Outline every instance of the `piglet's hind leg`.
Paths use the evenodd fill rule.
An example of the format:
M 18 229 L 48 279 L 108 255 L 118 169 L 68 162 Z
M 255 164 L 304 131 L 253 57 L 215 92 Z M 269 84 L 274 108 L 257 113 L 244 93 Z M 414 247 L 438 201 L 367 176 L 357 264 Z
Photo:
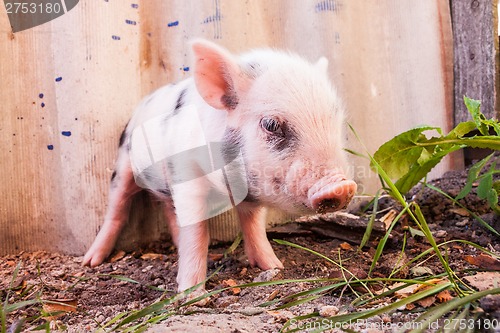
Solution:
M 128 218 L 132 196 L 137 193 L 140 189 L 135 183 L 128 155 L 124 150 L 121 150 L 116 166 L 116 170 L 112 177 L 109 195 L 109 204 L 104 223 L 96 238 L 90 248 L 85 255 L 82 264 L 88 266 L 94 267 L 102 263 L 111 253 L 120 233 Z

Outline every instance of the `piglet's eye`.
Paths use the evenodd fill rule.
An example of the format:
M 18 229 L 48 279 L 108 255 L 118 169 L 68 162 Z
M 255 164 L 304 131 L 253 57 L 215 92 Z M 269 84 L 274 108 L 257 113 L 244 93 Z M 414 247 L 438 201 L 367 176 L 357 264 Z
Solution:
M 283 130 L 281 124 L 278 119 L 267 117 L 265 117 L 261 119 L 261 127 L 268 132 L 272 134 L 279 135 L 283 135 Z

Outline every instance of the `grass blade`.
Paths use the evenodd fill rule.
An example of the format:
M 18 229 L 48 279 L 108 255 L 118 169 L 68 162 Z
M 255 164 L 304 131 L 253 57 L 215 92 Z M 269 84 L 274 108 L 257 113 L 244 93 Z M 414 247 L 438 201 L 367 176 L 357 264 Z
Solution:
M 423 314 L 417 319 L 421 324 L 421 328 L 410 331 L 410 333 L 420 333 L 424 332 L 426 327 L 428 327 L 430 323 L 435 321 L 446 314 L 455 309 L 457 309 L 481 298 L 488 295 L 500 294 L 500 287 L 492 289 L 474 293 L 464 297 L 452 299 L 452 300 L 434 307 L 430 309 Z

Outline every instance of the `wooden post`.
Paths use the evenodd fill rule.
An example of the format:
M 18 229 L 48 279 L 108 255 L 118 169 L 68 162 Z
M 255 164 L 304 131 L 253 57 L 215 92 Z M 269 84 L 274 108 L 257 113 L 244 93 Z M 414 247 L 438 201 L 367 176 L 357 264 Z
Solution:
M 482 105 L 481 110 L 488 118 L 498 117 L 498 95 L 499 87 L 498 72 L 499 68 L 498 43 L 498 25 L 497 0 L 456 0 L 450 2 L 453 29 L 454 45 L 454 78 L 455 99 L 454 104 L 455 112 L 454 123 L 457 124 L 471 119 L 463 101 L 463 96 L 481 100 Z

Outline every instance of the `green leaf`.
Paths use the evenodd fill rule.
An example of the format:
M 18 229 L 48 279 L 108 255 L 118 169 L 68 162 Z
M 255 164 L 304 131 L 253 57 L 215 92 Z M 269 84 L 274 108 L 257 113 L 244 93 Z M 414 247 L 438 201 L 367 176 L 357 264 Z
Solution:
M 500 181 L 495 181 L 492 186 L 492 187 L 498 194 L 500 191 Z
M 457 125 L 454 129 L 450 131 L 446 137 L 451 139 L 460 138 L 477 128 L 475 122 L 471 121 L 466 121 L 468 122 L 462 122 Z
M 500 136 L 500 123 L 498 121 L 494 119 L 489 119 L 491 120 L 485 120 L 484 123 L 488 125 L 490 127 L 492 127 L 497 135 Z
M 459 139 L 460 143 L 468 146 L 474 148 L 483 148 L 495 150 L 500 150 L 500 136 L 479 136 L 475 137 L 470 137 Z
M 439 153 L 428 156 L 425 160 L 423 158 L 420 163 L 412 165 L 409 171 L 403 176 L 398 179 L 395 184 L 399 191 L 403 193 L 407 193 L 414 186 L 432 170 L 445 156 L 454 151 L 463 148 L 457 145 L 441 151 Z
M 465 96 L 464 97 L 464 102 L 476 125 L 481 134 L 484 136 L 488 135 L 489 130 L 487 125 L 483 121 L 486 120 L 484 116 L 480 111 L 481 102 L 478 100 L 471 99 Z
M 369 220 L 365 231 L 362 239 L 359 246 L 359 250 L 361 251 L 361 250 L 368 242 L 370 238 L 373 227 L 373 225 L 375 221 L 378 209 L 378 203 L 380 195 L 380 189 L 375 195 L 373 202 L 373 210 Z
M 373 157 L 384 170 L 391 179 L 399 178 L 406 174 L 414 164 L 418 161 L 422 154 L 424 148 L 418 145 L 417 142 L 426 140 L 426 136 L 422 134 L 425 131 L 438 129 L 437 127 L 425 126 L 421 126 L 402 133 L 385 143 L 376 151 Z
M 456 197 L 455 200 L 459 200 L 463 198 L 468 194 L 469 194 L 472 189 L 473 184 L 477 179 L 478 178 L 480 173 L 484 166 L 489 160 L 493 155 L 493 153 L 492 153 L 480 161 L 473 165 L 470 169 L 468 174 L 467 181 L 464 187 Z
M 494 208 L 497 207 L 498 203 L 498 195 L 496 191 L 492 188 L 488 191 L 487 195 L 487 199 L 490 206 L 490 207 Z
M 477 194 L 480 199 L 485 199 L 489 196 L 489 192 L 492 188 L 493 184 L 493 177 L 490 171 L 484 175 L 483 176 L 477 188 Z
M 423 231 L 410 227 L 409 226 L 409 230 L 412 237 L 419 236 L 426 238 L 424 237 L 426 237 Z

